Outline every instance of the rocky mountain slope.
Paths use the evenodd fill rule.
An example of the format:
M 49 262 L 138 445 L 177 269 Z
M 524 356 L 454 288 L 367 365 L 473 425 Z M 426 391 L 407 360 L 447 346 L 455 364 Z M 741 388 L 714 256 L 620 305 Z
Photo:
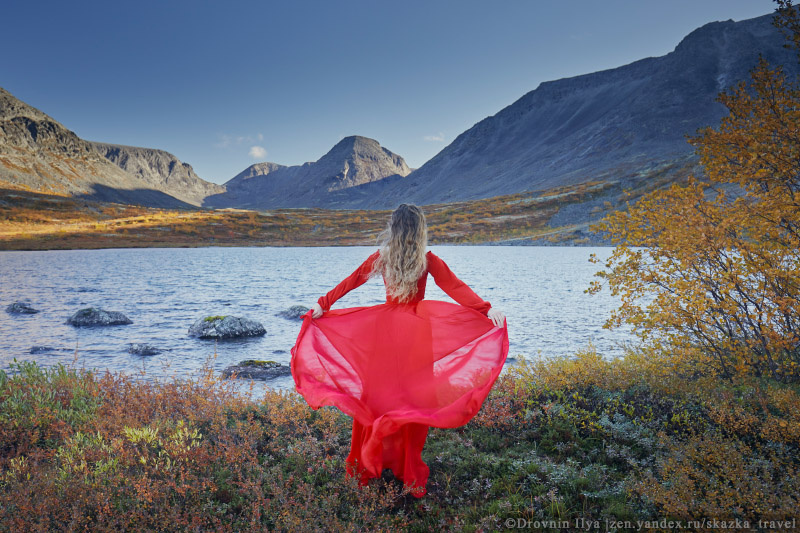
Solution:
M 660 168 L 686 169 L 685 158 L 694 151 L 685 139 L 701 127 L 718 125 L 726 109 L 714 100 L 720 91 L 747 78 L 760 53 L 772 63 L 785 64 L 789 73 L 796 76 L 800 72 L 794 52 L 783 48 L 784 38 L 772 24 L 772 14 L 753 19 L 710 23 L 692 32 L 680 42 L 673 52 L 661 57 L 647 58 L 619 68 L 544 83 L 495 115 L 481 121 L 460 135 L 448 146 L 405 179 L 373 194 L 366 191 L 344 203 L 350 206 L 391 207 L 404 200 L 422 204 L 489 197 L 529 190 L 533 191 L 597 180 L 633 179 L 659 172 Z
M 90 142 L 92 147 L 110 161 L 128 173 L 137 177 L 151 188 L 162 191 L 190 204 L 199 206 L 207 196 L 224 192 L 225 187 L 205 181 L 196 175 L 191 165 L 182 162 L 173 155 L 163 150 L 118 145 L 96 142 Z
M 0 186 L 23 187 L 34 191 L 85 197 L 97 200 L 160 207 L 186 207 L 200 204 L 204 196 L 225 190 L 220 186 L 206 182 L 196 176 L 190 166 L 182 163 L 166 152 L 142 148 L 123 147 L 85 141 L 50 116 L 16 98 L 0 87 Z
M 410 170 L 403 158 L 383 147 L 375 140 L 358 136 L 351 136 L 343 139 L 318 161 L 296 166 L 284 166 L 273 163 L 260 163 L 250 167 L 226 183 L 226 193 L 207 197 L 203 205 L 211 207 L 266 208 L 289 207 L 337 207 L 343 201 L 350 201 L 358 196 L 358 192 L 351 195 L 350 191 L 364 185 L 380 183 L 386 180 L 395 181 L 409 174 Z

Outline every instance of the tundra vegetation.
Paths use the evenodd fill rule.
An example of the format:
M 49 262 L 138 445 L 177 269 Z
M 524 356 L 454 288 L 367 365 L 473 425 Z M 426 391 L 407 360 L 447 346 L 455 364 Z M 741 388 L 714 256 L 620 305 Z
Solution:
M 231 246 L 311 246 L 374 245 L 391 212 L 378 210 L 333 210 L 312 208 L 278 209 L 265 211 L 225 210 L 171 210 L 94 202 L 65 196 L 48 195 L 26 190 L 0 188 L 0 250 L 90 249 L 99 248 Z M 517 239 L 541 239 L 547 243 L 585 244 L 588 223 L 584 222 L 553 228 L 547 223 L 562 207 L 609 198 L 607 209 L 613 208 L 621 186 L 615 181 L 593 181 L 541 192 L 528 192 L 485 199 L 423 206 L 429 225 L 429 237 L 432 244 L 460 243 L 471 244 Z M 665 184 L 675 168 L 654 169 L 644 175 L 632 194 L 641 195 Z M 602 208 L 595 208 L 597 218 L 602 215 Z

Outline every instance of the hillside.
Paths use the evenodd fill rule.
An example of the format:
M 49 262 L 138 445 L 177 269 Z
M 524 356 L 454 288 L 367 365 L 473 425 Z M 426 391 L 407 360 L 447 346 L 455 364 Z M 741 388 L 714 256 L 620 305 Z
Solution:
M 715 100 L 719 92 L 747 78 L 760 53 L 771 62 L 785 65 L 791 75 L 800 72 L 794 53 L 783 48 L 784 38 L 772 24 L 772 14 L 753 19 L 710 23 L 692 32 L 679 43 L 673 52 L 661 57 L 648 58 L 614 69 L 544 83 L 498 113 L 479 122 L 459 136 L 439 153 L 405 179 L 370 194 L 366 191 L 343 204 L 353 207 L 389 208 L 404 200 L 424 204 L 482 198 L 530 190 L 534 191 L 598 180 L 633 180 L 670 166 L 678 170 L 692 167 L 679 163 L 693 152 L 685 137 L 706 126 L 716 126 L 726 110 Z
M 194 171 L 190 164 L 182 162 L 173 155 L 165 151 L 156 149 L 125 146 L 90 141 L 90 145 L 107 159 L 128 173 L 137 177 L 148 186 L 154 189 L 162 191 L 190 204 L 198 206 L 202 205 L 203 199 L 212 194 L 217 194 L 225 191 L 224 187 L 201 179 Z
M 206 182 L 197 177 L 191 168 L 167 152 L 142 148 L 122 147 L 86 141 L 48 115 L 16 98 L 0 87 L 0 186 L 47 193 L 81 197 L 101 201 L 160 207 L 187 207 L 199 204 L 203 196 L 223 190 L 220 186 Z

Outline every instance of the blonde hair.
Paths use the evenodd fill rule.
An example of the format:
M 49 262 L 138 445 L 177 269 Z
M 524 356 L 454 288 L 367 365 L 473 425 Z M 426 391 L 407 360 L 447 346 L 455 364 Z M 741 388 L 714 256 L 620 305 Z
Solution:
M 417 292 L 417 283 L 419 278 L 426 269 L 427 226 L 424 214 L 420 208 L 412 204 L 401 204 L 392 214 L 387 227 L 380 235 L 382 243 L 379 256 L 374 264 L 372 275 L 383 274 L 386 284 L 388 294 L 401 302 L 409 301 Z

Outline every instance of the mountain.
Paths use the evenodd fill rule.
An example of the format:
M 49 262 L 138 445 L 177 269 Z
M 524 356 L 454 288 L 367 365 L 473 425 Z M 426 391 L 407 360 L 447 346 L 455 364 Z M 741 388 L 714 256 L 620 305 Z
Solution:
M 231 187 L 236 188 L 244 181 L 261 176 L 264 176 L 274 171 L 287 168 L 286 166 L 270 162 L 264 162 L 251 165 L 226 183 L 226 187 Z
M 748 77 L 760 54 L 774 64 L 783 64 L 789 74 L 796 76 L 800 71 L 795 53 L 782 47 L 786 40 L 772 24 L 772 14 L 738 22 L 716 22 L 705 25 L 686 36 L 671 53 L 661 57 L 643 59 L 622 67 L 544 83 L 499 112 L 475 124 L 430 160 L 403 180 L 370 196 L 368 191 L 346 203 L 352 207 L 393 207 L 403 200 L 422 204 L 482 198 L 525 191 L 535 191 L 598 180 L 635 179 L 667 166 L 687 171 L 686 158 L 692 158 L 693 149 L 685 139 L 704 126 L 717 126 L 727 110 L 715 100 L 719 92 Z
M 202 204 L 204 198 L 210 195 L 224 192 L 224 187 L 201 179 L 195 173 L 191 165 L 182 162 L 173 155 L 163 150 L 110 144 L 97 142 L 90 142 L 91 146 L 107 159 L 128 173 L 137 177 L 150 188 L 162 191 L 190 204 L 198 206 Z
M 0 88 L 0 187 L 7 186 L 28 188 L 34 191 L 85 197 L 96 200 L 144 205 L 154 207 L 188 207 L 199 204 L 205 195 L 222 191 L 222 187 L 203 181 L 195 175 L 190 166 L 182 163 L 166 152 L 141 148 L 123 147 L 85 141 L 50 116 L 16 98 L 4 89 Z
M 289 207 L 338 207 L 340 203 L 359 198 L 359 194 L 351 191 L 367 184 L 379 184 L 387 180 L 395 181 L 409 174 L 410 170 L 403 158 L 383 147 L 375 140 L 359 136 L 351 136 L 343 139 L 318 161 L 296 166 L 284 166 L 273 163 L 259 163 L 246 169 L 225 184 L 227 192 L 207 197 L 203 205 L 210 207 L 266 208 Z M 362 200 L 369 202 L 369 197 Z

